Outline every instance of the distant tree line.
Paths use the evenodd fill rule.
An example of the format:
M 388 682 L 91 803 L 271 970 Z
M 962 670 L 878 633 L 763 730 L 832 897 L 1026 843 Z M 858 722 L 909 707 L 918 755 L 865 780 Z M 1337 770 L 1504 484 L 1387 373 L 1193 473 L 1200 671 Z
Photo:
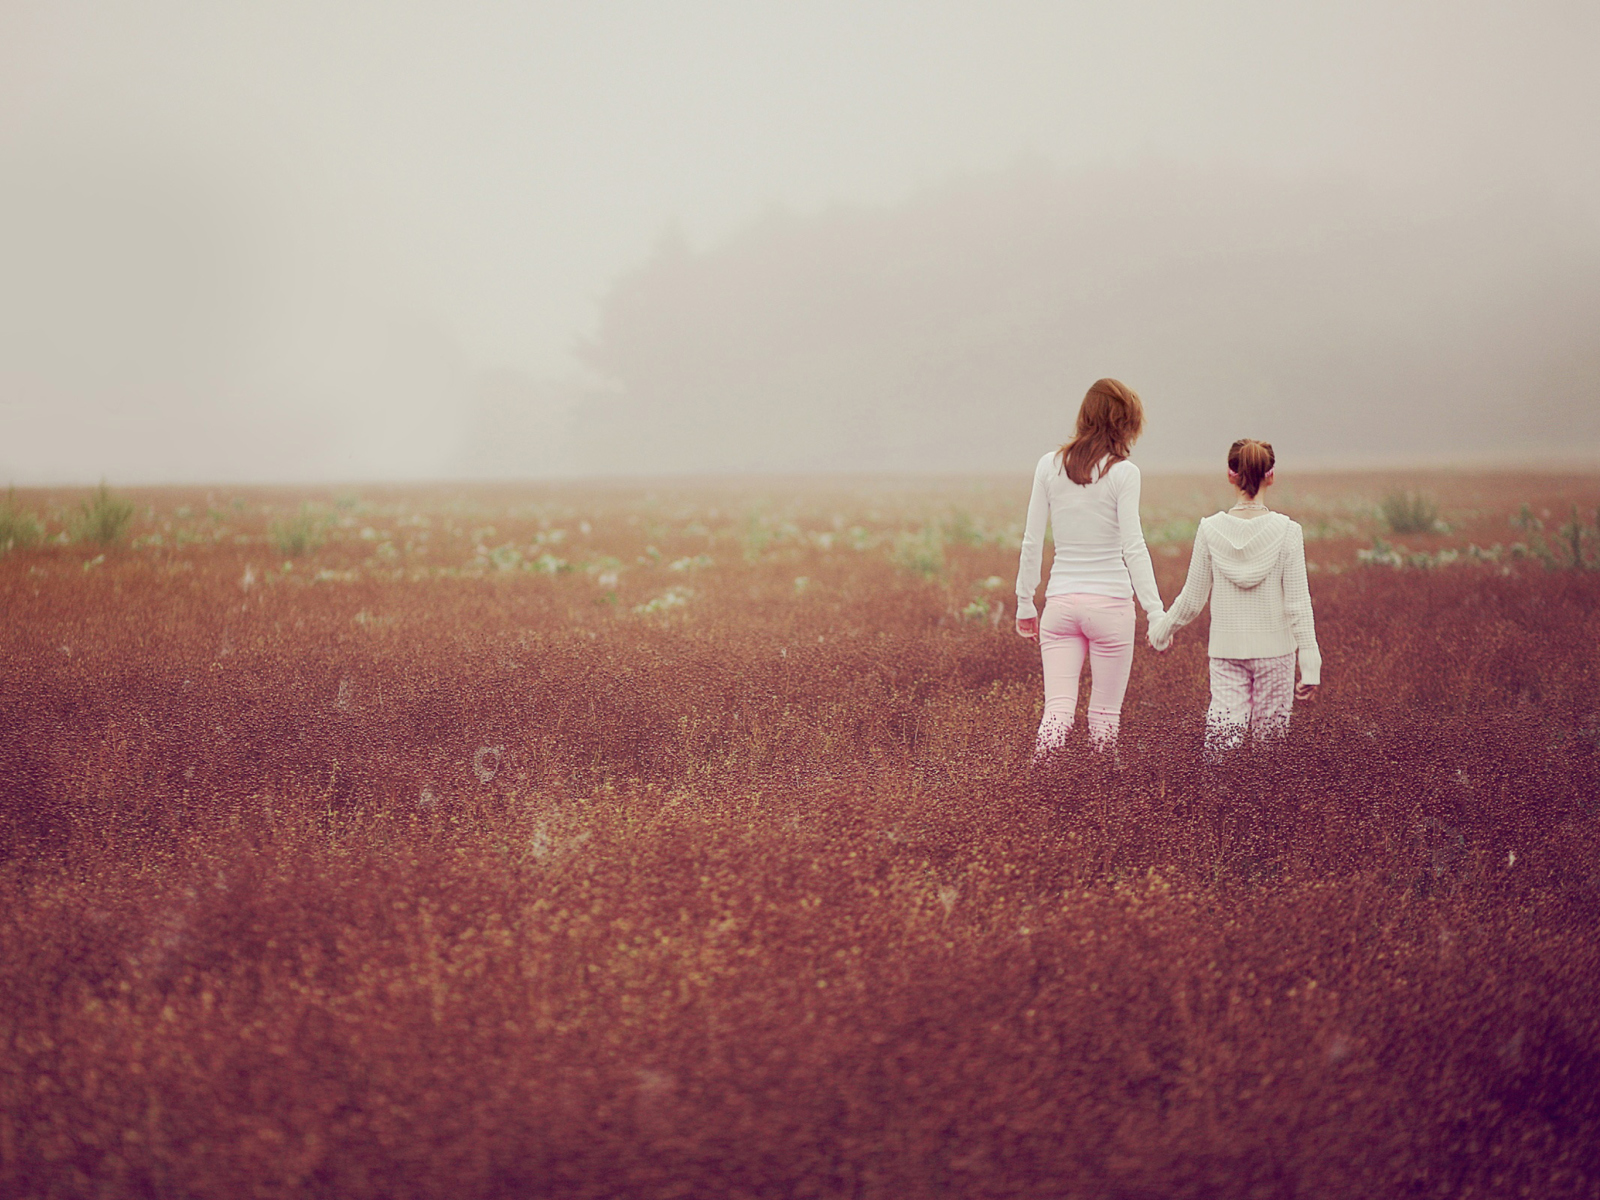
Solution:
M 610 290 L 583 358 L 599 383 L 533 397 L 520 418 L 504 395 L 483 437 L 503 447 L 492 427 L 530 421 L 564 469 L 616 472 L 1013 469 L 1064 437 L 1081 390 L 1098 375 L 1118 375 L 1143 392 L 1153 421 L 1139 455 L 1158 465 L 1209 459 L 1210 442 L 1248 433 L 1317 458 L 1426 457 L 1600 447 L 1600 356 L 1587 315 L 1600 310 L 1600 248 L 1588 224 L 1534 194 L 1425 213 L 1342 180 L 1299 180 L 1153 166 L 1063 174 L 1033 166 L 951 183 L 885 208 L 838 207 L 805 216 L 773 211 L 728 241 L 698 250 L 673 237 Z

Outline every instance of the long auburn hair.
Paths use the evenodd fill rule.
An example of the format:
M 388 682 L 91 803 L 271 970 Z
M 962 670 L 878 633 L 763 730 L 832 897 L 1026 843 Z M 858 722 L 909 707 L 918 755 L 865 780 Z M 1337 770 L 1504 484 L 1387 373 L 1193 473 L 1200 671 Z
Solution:
M 1100 464 L 1099 475 L 1103 475 L 1114 464 L 1127 458 L 1142 429 L 1144 414 L 1141 400 L 1133 390 L 1115 379 L 1105 378 L 1097 381 L 1090 387 L 1079 409 L 1074 437 L 1062 446 L 1059 451 L 1065 473 L 1074 484 L 1085 485 L 1096 479 L 1095 467 Z

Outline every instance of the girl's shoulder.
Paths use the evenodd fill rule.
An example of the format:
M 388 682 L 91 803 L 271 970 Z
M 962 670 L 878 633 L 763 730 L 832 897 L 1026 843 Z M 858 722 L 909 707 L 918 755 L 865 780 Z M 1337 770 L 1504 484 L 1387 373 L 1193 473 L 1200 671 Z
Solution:
M 1138 479 L 1140 474 L 1139 468 L 1129 459 L 1120 459 L 1105 470 L 1102 477 L 1109 478 L 1127 478 Z
M 1205 542 L 1209 545 L 1218 527 L 1229 516 L 1224 512 L 1220 511 L 1201 518 L 1197 524 L 1194 539 L 1196 545 Z
M 1300 541 L 1301 527 L 1285 514 L 1275 511 L 1253 519 L 1242 519 L 1225 510 L 1220 510 L 1200 519 L 1197 525 L 1195 537 L 1196 543 L 1202 539 L 1228 541 L 1230 529 L 1235 537 L 1239 525 L 1258 525 L 1271 530 L 1281 537 L 1280 546 Z
M 1275 510 L 1256 518 L 1240 518 L 1225 510 L 1220 510 L 1200 519 L 1199 525 L 1214 529 L 1230 522 L 1264 522 L 1285 530 L 1293 529 L 1297 531 L 1301 527 L 1284 513 Z
M 1130 487 L 1138 487 L 1140 483 L 1140 475 L 1137 466 L 1127 459 L 1121 459 L 1107 466 L 1097 467 L 1093 476 L 1091 486 L 1099 485 L 1104 492 L 1114 497 L 1119 497 Z

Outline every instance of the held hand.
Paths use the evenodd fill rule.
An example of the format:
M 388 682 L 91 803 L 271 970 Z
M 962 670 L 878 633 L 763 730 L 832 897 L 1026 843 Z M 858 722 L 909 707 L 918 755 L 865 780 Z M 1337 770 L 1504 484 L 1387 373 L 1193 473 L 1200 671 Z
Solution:
M 1016 620 L 1016 632 L 1023 638 L 1031 640 L 1036 639 L 1038 635 L 1038 617 L 1025 618 L 1019 617 Z
M 1170 647 L 1172 643 L 1172 638 L 1165 628 L 1166 623 L 1165 614 L 1159 614 L 1155 617 L 1148 620 L 1147 627 L 1147 642 L 1157 653 L 1165 653 Z
M 1294 699 L 1301 702 L 1310 703 L 1315 701 L 1319 685 L 1313 684 L 1297 683 L 1294 689 Z

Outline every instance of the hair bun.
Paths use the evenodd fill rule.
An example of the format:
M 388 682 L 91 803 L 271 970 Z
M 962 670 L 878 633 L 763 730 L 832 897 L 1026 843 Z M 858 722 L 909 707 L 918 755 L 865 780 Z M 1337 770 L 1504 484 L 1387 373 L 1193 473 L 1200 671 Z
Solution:
M 1270 444 L 1254 439 L 1244 438 L 1236 441 L 1230 448 L 1227 460 L 1230 481 L 1236 484 L 1249 498 L 1254 498 L 1261 488 L 1269 479 L 1275 467 L 1275 455 Z

